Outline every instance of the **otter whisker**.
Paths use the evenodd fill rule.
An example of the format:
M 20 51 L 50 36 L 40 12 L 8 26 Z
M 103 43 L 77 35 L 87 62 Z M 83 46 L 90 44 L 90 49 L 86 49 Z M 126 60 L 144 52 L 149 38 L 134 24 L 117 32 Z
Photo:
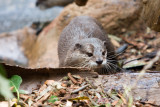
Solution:
M 111 68 L 108 63 L 106 65 L 108 66 L 106 67 L 109 72 L 111 70 Z
M 116 69 L 119 67 L 114 64 L 109 62 L 108 63 L 109 65 Z
M 110 68 L 107 66 L 109 66 L 108 63 L 105 67 L 105 72 L 110 72 Z
M 108 72 L 113 73 L 115 73 L 112 71 L 115 71 L 113 70 L 117 68 L 113 66 L 112 66 L 108 63 L 107 62 L 106 66 L 105 66 L 108 71 Z
M 122 51 L 121 53 L 119 53 L 112 55 L 107 56 L 107 58 L 112 58 L 110 59 L 115 58 L 123 53 Z
M 118 68 L 113 65 L 115 64 L 112 65 L 112 63 L 108 63 L 109 65 L 110 66 L 111 66 L 115 69 L 116 69 Z
M 78 64 L 74 64 L 70 66 L 74 67 L 78 67 L 80 65 Z
M 111 51 L 106 53 L 109 53 L 107 54 L 113 53 L 117 54 L 121 53 L 121 54 L 125 52 L 125 50 L 124 50 L 120 52 Z
M 119 55 L 114 54 L 116 55 L 113 55 L 107 56 L 107 59 L 112 59 L 117 57 Z
M 125 70 L 112 63 L 108 63 L 112 66 L 115 67 L 116 70 L 117 68 L 123 71 L 125 71 Z
M 104 74 L 103 68 L 98 71 L 102 74 Z
M 82 67 L 85 63 L 86 62 L 82 63 L 79 63 L 71 65 L 73 67 Z
M 87 63 L 85 64 L 81 67 L 85 67 L 83 68 L 88 67 L 88 65 Z
M 103 74 L 106 74 L 107 71 L 105 67 L 103 70 Z
M 81 63 L 80 67 L 84 67 L 82 68 L 88 67 L 89 63 L 88 65 L 88 61 L 83 61 L 85 62 Z
M 118 60 L 113 60 L 107 59 L 107 61 L 115 61 L 116 62 Z
M 90 70 L 91 66 L 88 64 L 87 63 L 85 67 L 89 68 Z
M 85 66 L 88 62 L 89 61 L 84 61 L 81 63 L 79 63 L 80 67 Z
M 87 64 L 84 63 L 80 66 L 84 68 L 87 67 Z
M 115 60 L 111 60 L 107 59 L 107 62 L 112 63 L 117 63 L 117 61 Z
M 98 72 L 101 74 L 104 74 L 103 68 L 99 69 L 98 68 Z

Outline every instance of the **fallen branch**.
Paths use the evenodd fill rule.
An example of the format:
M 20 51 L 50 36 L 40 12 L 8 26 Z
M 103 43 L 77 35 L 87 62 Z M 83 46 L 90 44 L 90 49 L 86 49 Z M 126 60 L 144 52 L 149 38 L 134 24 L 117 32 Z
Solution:
M 123 38 L 124 41 L 131 45 L 136 46 L 134 47 L 139 47 L 137 43 L 129 40 L 127 38 Z

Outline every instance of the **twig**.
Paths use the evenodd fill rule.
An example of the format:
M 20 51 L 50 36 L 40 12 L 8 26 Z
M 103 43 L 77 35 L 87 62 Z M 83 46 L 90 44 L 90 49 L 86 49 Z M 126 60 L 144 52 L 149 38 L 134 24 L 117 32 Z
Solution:
M 106 98 L 106 96 L 108 96 L 104 91 L 104 87 L 101 83 L 100 88 L 101 86 L 101 91 L 100 94 L 104 97 L 102 98 Z
M 128 38 L 123 38 L 124 41 L 131 45 L 134 45 L 132 46 L 138 47 L 138 44 L 134 42 L 127 39 Z
M 91 83 L 87 77 L 86 76 L 86 81 L 89 85 L 90 84 L 91 87 L 94 88 L 93 84 Z
M 78 89 L 77 89 L 70 93 L 76 93 L 84 89 L 90 85 L 88 84 L 86 85 L 85 85 L 81 87 Z
M 83 80 L 83 78 L 80 78 L 79 82 L 77 83 L 82 84 Z
M 86 94 L 90 100 L 93 105 L 95 106 L 99 106 L 96 102 L 92 100 L 92 99 L 87 92 Z
M 71 73 L 68 73 L 68 76 L 71 81 L 75 84 L 79 83 L 72 77 Z
M 34 104 L 34 106 L 36 106 L 37 107 L 38 105 L 43 103 L 43 101 L 47 100 L 52 93 L 52 91 L 51 91 L 47 93 L 41 98 L 41 99 Z
M 124 98 L 119 92 L 118 95 L 122 100 L 124 104 L 127 104 L 127 102 Z

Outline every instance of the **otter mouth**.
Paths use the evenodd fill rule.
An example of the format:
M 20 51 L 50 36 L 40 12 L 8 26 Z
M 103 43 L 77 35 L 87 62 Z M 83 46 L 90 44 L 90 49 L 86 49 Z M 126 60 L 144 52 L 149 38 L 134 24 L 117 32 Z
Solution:
M 96 68 L 100 68 L 104 67 L 104 65 L 97 65 Z
M 97 66 L 92 66 L 91 69 L 96 69 L 103 68 L 105 66 L 103 65 L 95 65 Z

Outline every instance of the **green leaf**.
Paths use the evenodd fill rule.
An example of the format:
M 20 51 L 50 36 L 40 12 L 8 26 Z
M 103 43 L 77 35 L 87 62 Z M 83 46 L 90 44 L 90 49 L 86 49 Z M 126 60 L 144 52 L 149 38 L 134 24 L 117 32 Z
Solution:
M 6 99 L 13 98 L 13 95 L 11 91 L 10 92 L 9 80 L 5 78 L 6 74 L 5 70 L 1 64 L 0 65 L 0 95 L 1 95 Z
M 5 77 L 6 77 L 6 73 L 3 66 L 0 64 L 0 75 L 4 76 Z
M 59 100 L 57 96 L 51 96 L 49 100 L 47 101 L 54 104 L 56 100 L 57 102 Z
M 14 87 L 13 92 L 16 92 L 17 94 L 18 99 L 17 97 L 18 101 L 19 99 L 19 89 L 20 85 L 22 82 L 22 78 L 21 77 L 17 75 L 13 75 L 10 79 L 10 86 L 12 87 L 13 86 Z
M 11 93 L 9 84 L 9 80 L 4 77 L 0 74 L 0 95 L 4 96 L 6 100 L 7 99 L 13 98 L 13 94 Z

